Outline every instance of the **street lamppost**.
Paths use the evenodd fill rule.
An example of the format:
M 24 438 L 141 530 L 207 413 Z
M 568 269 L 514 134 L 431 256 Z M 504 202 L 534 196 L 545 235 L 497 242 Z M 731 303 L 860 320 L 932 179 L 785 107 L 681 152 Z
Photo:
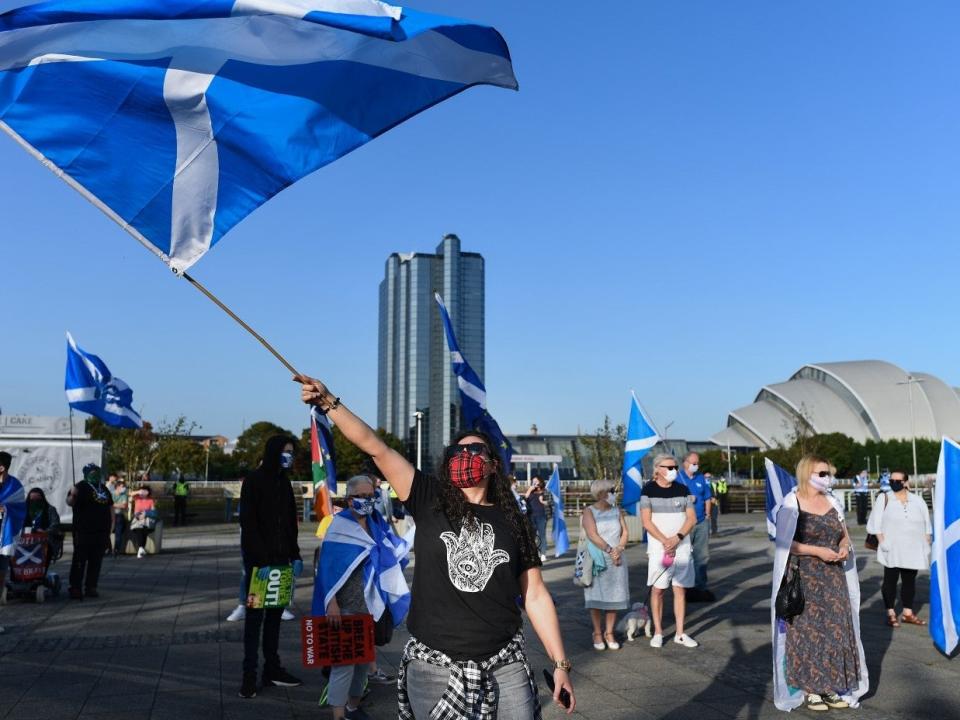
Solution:
M 209 479 L 209 471 L 210 449 L 211 442 L 212 441 L 208 440 L 206 446 L 205 472 L 204 483 L 207 486 Z
M 667 452 L 672 454 L 669 444 L 668 435 L 670 429 L 675 421 L 671 420 L 664 428 L 664 436 L 662 440 L 664 444 L 666 451 Z
M 915 479 L 918 473 L 917 465 L 916 436 L 914 408 L 912 393 L 912 389 L 913 385 L 924 381 L 919 379 L 909 374 L 906 381 L 896 383 L 899 385 L 907 385 L 908 391 L 908 398 L 911 422 L 912 449 L 913 463 L 913 475 Z
M 869 479 L 871 467 L 871 460 L 870 456 L 865 456 L 864 458 L 866 462 L 866 468 Z
M 417 445 L 416 466 L 418 470 L 422 469 L 422 422 L 424 414 L 423 412 L 418 410 L 414 414 L 416 421 L 416 439 Z

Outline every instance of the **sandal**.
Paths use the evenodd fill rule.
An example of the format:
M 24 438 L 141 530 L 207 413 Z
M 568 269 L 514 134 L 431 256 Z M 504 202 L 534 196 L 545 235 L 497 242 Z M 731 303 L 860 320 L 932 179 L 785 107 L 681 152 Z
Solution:
M 606 647 L 611 650 L 620 650 L 620 645 L 615 639 L 615 635 L 612 633 L 605 633 L 604 638 L 606 642 Z
M 908 615 L 904 613 L 899 620 L 903 623 L 917 625 L 922 626 L 926 626 L 927 622 L 913 614 Z
M 888 614 L 885 619 L 887 625 L 893 628 L 900 627 L 900 623 L 897 619 L 895 615 L 890 615 Z
M 598 651 L 602 651 L 606 649 L 606 645 L 603 641 L 603 633 L 593 633 L 593 648 Z

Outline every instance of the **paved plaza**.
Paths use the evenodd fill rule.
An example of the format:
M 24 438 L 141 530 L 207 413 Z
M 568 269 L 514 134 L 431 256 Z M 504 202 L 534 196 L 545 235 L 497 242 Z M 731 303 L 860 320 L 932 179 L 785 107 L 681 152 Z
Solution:
M 251 701 L 238 699 L 243 625 L 223 620 L 237 602 L 240 575 L 237 527 L 222 525 L 166 530 L 161 556 L 106 558 L 98 600 L 69 601 L 62 597 L 42 604 L 16 600 L 0 610 L 0 623 L 8 628 L 0 638 L 0 720 L 179 720 L 325 718 L 331 713 L 316 704 L 323 682 L 320 672 L 300 667 L 298 622 L 283 623 L 281 656 L 289 669 L 305 679 L 304 686 L 290 690 L 268 688 Z M 719 602 L 692 605 L 687 630 L 703 644 L 692 650 L 669 643 L 654 651 L 643 638 L 619 651 L 592 651 L 588 615 L 582 608 L 582 592 L 570 583 L 572 556 L 548 562 L 544 573 L 558 603 L 566 646 L 573 663 L 579 716 L 593 720 L 635 719 L 690 720 L 786 717 L 772 706 L 768 614 L 771 547 L 765 535 L 761 513 L 726 517 L 722 533 L 711 541 L 711 583 Z M 836 711 L 871 720 L 960 719 L 960 658 L 950 661 L 935 652 L 925 628 L 905 626 L 893 631 L 882 624 L 879 567 L 873 557 L 860 559 L 863 594 L 862 628 L 872 687 L 860 711 Z M 642 545 L 627 549 L 634 601 L 644 599 L 647 560 Z M 394 687 L 375 687 L 365 708 L 380 720 L 397 717 Z M 382 668 L 393 673 L 406 635 L 402 630 L 380 655 Z M 311 579 L 301 578 L 297 592 L 297 610 L 310 608 Z M 305 558 L 310 558 L 317 543 L 306 526 L 300 536 Z M 536 639 L 530 640 L 537 675 L 547 662 Z M 919 587 L 920 613 L 926 617 L 928 589 L 924 575 Z M 69 566 L 70 545 L 56 568 L 65 576 Z M 562 713 L 550 706 L 544 717 L 559 718 Z M 856 544 L 862 546 L 863 530 L 854 528 Z

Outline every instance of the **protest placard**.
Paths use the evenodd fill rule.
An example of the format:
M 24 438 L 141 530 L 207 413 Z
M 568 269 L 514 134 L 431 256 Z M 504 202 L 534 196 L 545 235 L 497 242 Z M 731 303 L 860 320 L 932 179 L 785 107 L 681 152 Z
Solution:
M 361 664 L 372 662 L 375 658 L 374 631 L 372 615 L 342 615 L 339 629 L 331 628 L 327 617 L 305 617 L 301 618 L 302 658 L 304 667 L 316 667 Z
M 247 607 L 254 609 L 274 609 L 285 608 L 292 602 L 294 582 L 292 566 L 288 565 L 268 566 L 269 573 L 266 578 L 260 579 L 258 572 L 260 568 L 253 566 L 247 599 Z

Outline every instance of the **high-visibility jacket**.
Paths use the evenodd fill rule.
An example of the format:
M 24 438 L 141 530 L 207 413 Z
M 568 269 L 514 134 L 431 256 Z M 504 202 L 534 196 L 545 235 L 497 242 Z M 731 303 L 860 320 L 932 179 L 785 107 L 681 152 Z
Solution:
M 183 481 L 176 481 L 174 487 L 174 495 L 178 497 L 185 497 L 189 495 L 189 486 L 187 482 Z

